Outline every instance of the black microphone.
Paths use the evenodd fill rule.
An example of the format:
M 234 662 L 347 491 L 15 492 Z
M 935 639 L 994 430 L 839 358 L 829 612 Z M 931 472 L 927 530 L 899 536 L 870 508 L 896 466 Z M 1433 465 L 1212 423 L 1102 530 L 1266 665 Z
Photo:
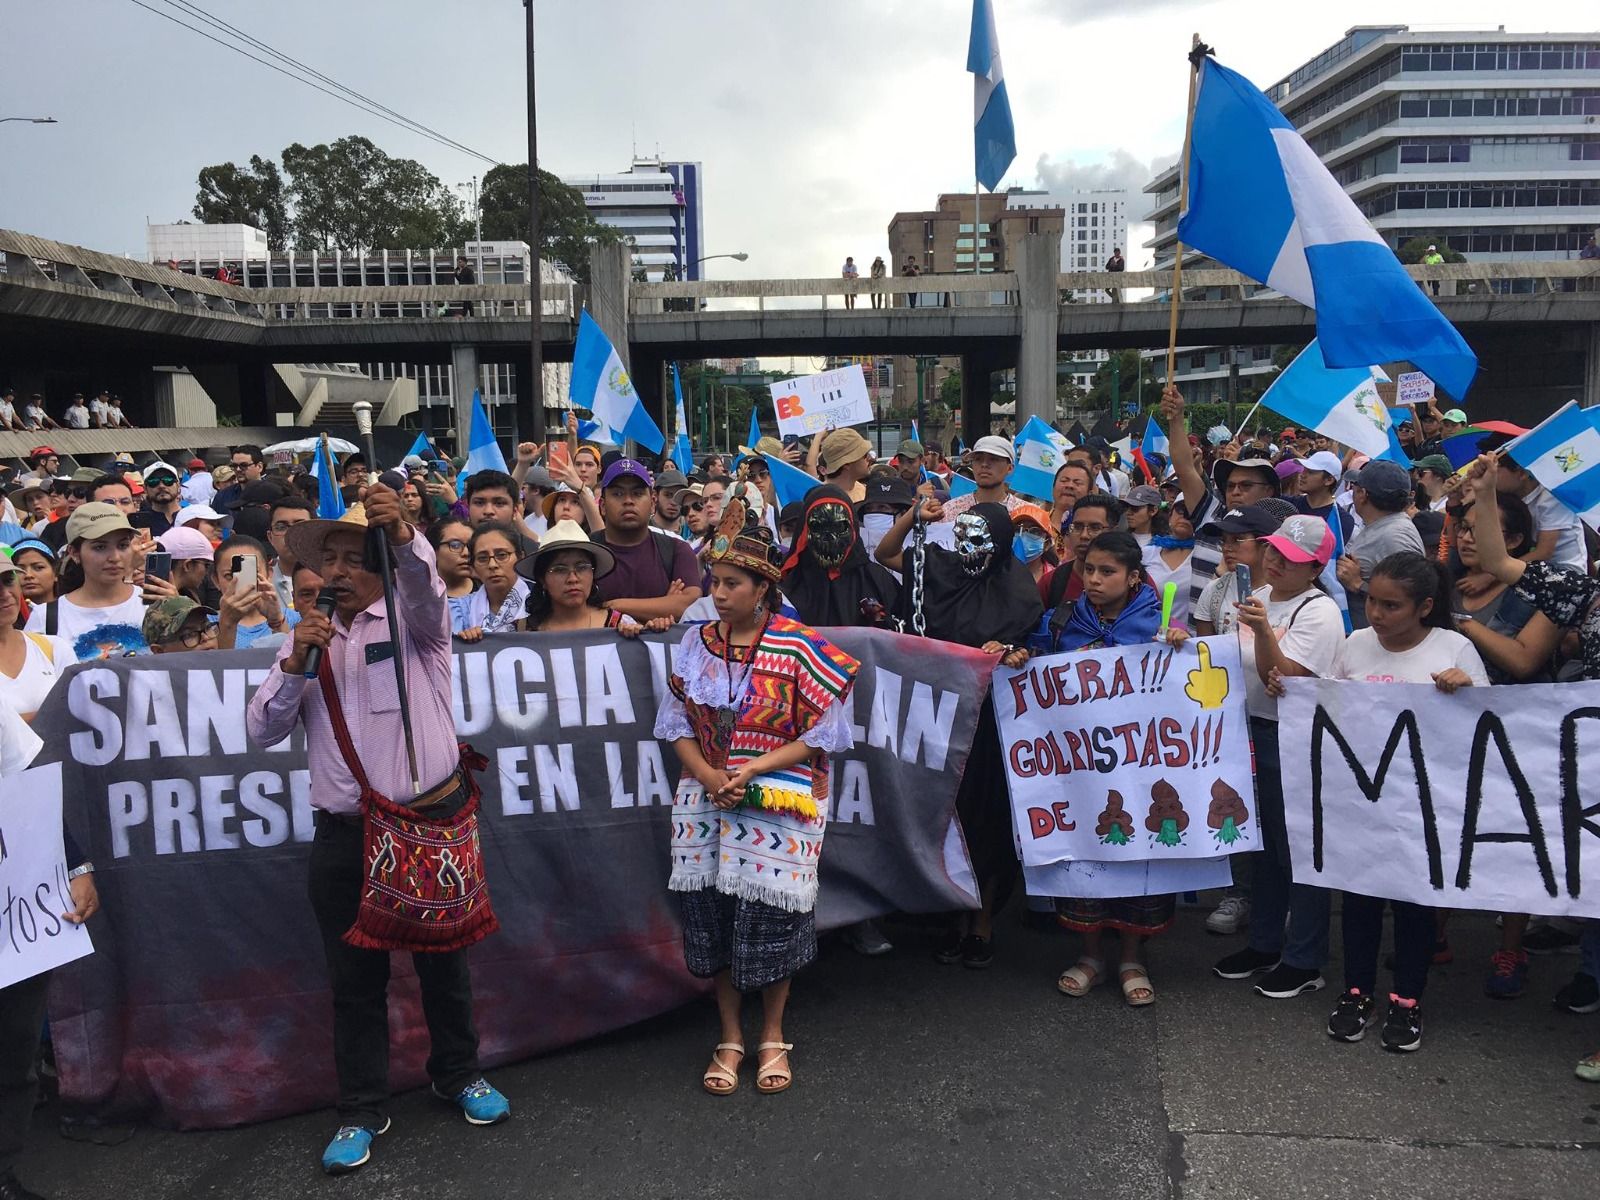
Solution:
M 333 589 L 324 586 L 319 592 L 314 606 L 317 612 L 331 619 L 337 605 L 337 596 Z M 305 678 L 316 678 L 319 674 L 324 650 L 322 646 L 313 645 L 307 650 L 304 674 Z

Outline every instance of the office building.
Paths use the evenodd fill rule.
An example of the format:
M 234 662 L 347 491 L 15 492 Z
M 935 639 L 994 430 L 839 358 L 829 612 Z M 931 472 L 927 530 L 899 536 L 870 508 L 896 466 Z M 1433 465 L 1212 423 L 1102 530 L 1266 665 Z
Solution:
M 708 254 L 704 242 L 701 163 L 636 158 L 625 173 L 565 176 L 563 181 L 580 192 L 593 218 L 620 231 L 634 243 L 634 267 L 653 283 L 668 277 L 685 280 L 701 279 L 700 260 Z
M 1573 259 L 1600 221 L 1600 33 L 1538 33 L 1413 31 L 1404 25 L 1360 26 L 1265 91 L 1315 151 L 1388 244 L 1397 250 L 1420 237 L 1479 262 Z M 1178 171 L 1174 165 L 1147 184 L 1155 235 L 1147 242 L 1158 270 L 1171 266 L 1177 237 Z M 1178 377 L 1192 399 L 1221 399 L 1228 372 L 1224 351 L 1185 348 L 1186 365 Z M 1241 351 L 1241 377 L 1270 368 L 1271 349 Z

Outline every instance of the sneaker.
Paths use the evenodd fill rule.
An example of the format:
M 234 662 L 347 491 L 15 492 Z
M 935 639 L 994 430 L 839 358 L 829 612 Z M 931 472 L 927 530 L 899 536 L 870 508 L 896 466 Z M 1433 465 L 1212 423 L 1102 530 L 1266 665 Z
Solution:
M 1240 896 L 1225 896 L 1217 908 L 1206 918 L 1205 927 L 1208 932 L 1220 935 L 1234 935 L 1248 926 L 1250 917 L 1250 901 L 1248 897 Z
M 322 1156 L 321 1165 L 325 1173 L 337 1175 L 355 1171 L 369 1161 L 374 1138 L 388 1132 L 391 1124 L 390 1119 L 385 1117 L 381 1128 L 372 1131 L 360 1125 L 348 1125 L 340 1127 L 327 1146 Z
M 1545 924 L 1528 930 L 1522 938 L 1522 949 L 1533 955 L 1546 955 L 1560 953 L 1576 953 L 1579 947 L 1579 937 L 1553 925 Z
M 886 954 L 893 950 L 893 945 L 884 935 L 873 920 L 865 920 L 845 929 L 844 939 L 848 945 L 858 953 L 865 956 L 874 957 Z
M 1362 1040 L 1374 1013 L 1375 1001 L 1371 995 L 1363 995 L 1358 989 L 1352 988 L 1342 994 L 1335 1009 L 1327 1022 L 1327 1031 L 1329 1036 L 1342 1042 L 1353 1043 Z
M 1217 977 L 1229 980 L 1241 980 L 1270 971 L 1279 965 L 1280 957 L 1278 953 L 1260 951 L 1248 947 L 1220 959 L 1211 969 Z
M 507 1119 L 510 1114 L 510 1105 L 506 1097 L 480 1076 L 469 1083 L 453 1096 L 444 1095 L 435 1084 L 432 1089 L 436 1096 L 457 1106 L 470 1124 L 481 1126 L 493 1125 Z
M 1594 977 L 1580 972 L 1575 974 L 1570 982 L 1559 989 L 1553 1000 L 1553 1006 L 1560 1010 L 1578 1014 L 1587 1014 L 1600 1011 L 1600 982 Z
M 961 947 L 961 963 L 965 968 L 977 970 L 987 969 L 992 963 L 994 958 L 991 940 L 974 934 L 963 939 Z
M 1306 992 L 1321 990 L 1326 984 L 1319 970 L 1314 968 L 1297 968 L 1281 962 L 1254 985 L 1255 992 L 1266 997 L 1276 999 L 1286 999 L 1295 997 Z
M 1385 1050 L 1396 1052 L 1411 1052 L 1421 1048 L 1423 1025 L 1419 1001 L 1404 1002 L 1396 995 L 1391 993 L 1389 1006 L 1381 1034 L 1381 1044 Z
M 1486 996 L 1499 999 L 1514 999 L 1523 994 L 1529 963 L 1527 952 L 1500 950 L 1491 955 L 1491 968 L 1484 985 Z
M 965 939 L 959 930 L 952 928 L 946 934 L 934 952 L 935 961 L 941 964 L 948 965 L 959 963 L 962 959 L 963 944 Z

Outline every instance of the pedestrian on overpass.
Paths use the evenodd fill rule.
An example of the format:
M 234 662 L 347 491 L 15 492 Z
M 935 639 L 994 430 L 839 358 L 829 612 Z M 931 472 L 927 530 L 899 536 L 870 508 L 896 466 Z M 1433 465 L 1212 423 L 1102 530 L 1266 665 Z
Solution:
M 847 256 L 841 272 L 842 277 L 845 282 L 844 305 L 847 310 L 853 310 L 855 306 L 859 275 L 859 269 L 851 256 Z

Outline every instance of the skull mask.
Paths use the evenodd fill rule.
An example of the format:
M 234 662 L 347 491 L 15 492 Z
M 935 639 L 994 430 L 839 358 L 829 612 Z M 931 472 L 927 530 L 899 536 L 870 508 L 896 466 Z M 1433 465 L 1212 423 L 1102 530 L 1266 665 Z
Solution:
M 840 502 L 824 502 L 813 505 L 806 517 L 808 544 L 816 560 L 822 566 L 830 569 L 842 566 L 851 549 L 854 541 L 853 519 L 849 507 Z
M 971 513 L 964 513 L 957 517 L 954 523 L 953 537 L 956 554 L 965 573 L 973 577 L 983 574 L 987 569 L 995 554 L 995 545 L 993 533 L 987 521 L 981 516 Z

